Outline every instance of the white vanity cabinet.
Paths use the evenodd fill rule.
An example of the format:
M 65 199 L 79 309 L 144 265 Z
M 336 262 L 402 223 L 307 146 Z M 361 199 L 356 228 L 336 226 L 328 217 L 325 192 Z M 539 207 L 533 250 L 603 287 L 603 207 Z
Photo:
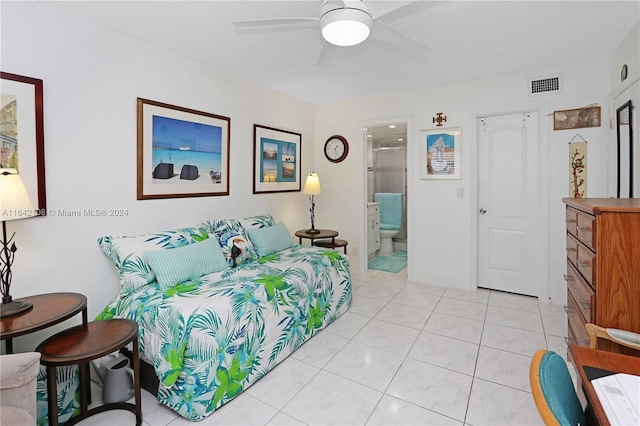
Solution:
M 380 249 L 380 220 L 379 203 L 374 202 L 370 202 L 367 204 L 368 218 L 368 239 L 367 243 L 368 251 L 368 256 L 373 254 Z

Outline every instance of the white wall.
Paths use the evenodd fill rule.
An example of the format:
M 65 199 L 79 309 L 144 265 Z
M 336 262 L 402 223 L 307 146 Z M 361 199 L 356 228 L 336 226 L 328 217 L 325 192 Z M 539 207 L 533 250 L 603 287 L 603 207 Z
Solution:
M 291 232 L 308 226 L 308 199 L 300 193 L 252 194 L 253 123 L 302 132 L 302 177 L 310 171 L 314 161 L 314 106 L 235 77 L 76 17 L 46 4 L 35 2 L 2 3 L 2 71 L 42 79 L 44 84 L 45 151 L 47 206 L 50 210 L 104 208 L 128 209 L 127 217 L 57 217 L 53 215 L 9 222 L 8 229 L 16 232 L 17 247 L 11 291 L 13 297 L 60 291 L 80 292 L 88 296 L 89 318 L 94 318 L 120 288 L 115 269 L 101 252 L 96 241 L 99 236 L 149 232 L 199 224 L 206 219 L 244 216 L 266 212 L 285 222 Z M 138 97 L 231 117 L 230 196 L 136 201 L 136 101 Z M 52 331 L 48 329 L 40 334 L 16 339 L 16 350 L 36 344 Z
M 323 226 L 339 229 L 350 242 L 363 242 L 363 219 L 364 144 L 361 132 L 362 123 L 373 120 L 384 121 L 389 117 L 412 116 L 412 127 L 409 131 L 410 144 L 409 203 L 409 278 L 411 282 L 471 289 L 476 287 L 475 242 L 476 201 L 475 116 L 488 111 L 505 111 L 511 108 L 539 108 L 543 124 L 542 142 L 547 148 L 542 153 L 541 179 L 549 181 L 541 190 L 549 196 L 541 201 L 548 206 L 548 216 L 541 219 L 547 223 L 547 234 L 541 239 L 549 242 L 548 259 L 543 257 L 540 297 L 550 296 L 555 303 L 565 303 L 566 286 L 562 276 L 565 270 L 564 257 L 564 206 L 560 199 L 568 195 L 568 143 L 577 133 L 588 141 L 588 197 L 607 196 L 608 126 L 588 129 L 553 131 L 552 116 L 546 116 L 556 110 L 577 108 L 593 103 L 601 104 L 603 121 L 608 124 L 609 65 L 607 59 L 573 64 L 551 69 L 543 69 L 524 74 L 507 75 L 446 86 L 417 89 L 411 91 L 352 100 L 318 106 L 316 117 L 316 140 L 323 141 L 332 134 L 342 134 L 350 141 L 350 156 L 341 164 L 332 164 L 324 159 L 320 142 L 316 146 L 316 170 L 322 178 L 323 196 L 318 201 L 318 222 Z M 462 127 L 462 179 L 457 181 L 424 181 L 419 178 L 420 151 L 416 143 L 420 130 L 436 128 L 431 119 L 440 111 L 448 117 L 444 127 Z M 565 85 L 561 93 L 534 97 L 527 96 L 527 82 L 529 78 L 544 77 L 561 73 Z M 461 200 L 456 198 L 457 188 L 464 188 L 465 198 Z

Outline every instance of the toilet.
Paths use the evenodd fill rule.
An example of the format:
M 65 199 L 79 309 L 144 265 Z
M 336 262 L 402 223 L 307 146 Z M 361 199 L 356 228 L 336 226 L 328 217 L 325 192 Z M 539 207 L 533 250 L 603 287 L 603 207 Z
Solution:
M 402 193 L 375 193 L 375 202 L 379 202 L 380 222 L 380 255 L 388 256 L 393 254 L 394 250 L 393 245 L 393 238 L 399 233 L 402 222 Z

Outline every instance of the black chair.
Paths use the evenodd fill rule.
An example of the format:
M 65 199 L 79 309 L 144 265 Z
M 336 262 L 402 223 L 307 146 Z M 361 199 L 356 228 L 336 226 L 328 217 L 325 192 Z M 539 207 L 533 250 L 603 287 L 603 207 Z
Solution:
M 199 174 L 198 167 L 193 165 L 184 165 L 181 170 L 180 177 L 180 179 L 190 180 L 194 180 L 198 178 Z
M 171 163 L 159 163 L 155 168 L 153 172 L 152 177 L 158 179 L 171 179 L 174 175 L 173 171 L 174 165 Z

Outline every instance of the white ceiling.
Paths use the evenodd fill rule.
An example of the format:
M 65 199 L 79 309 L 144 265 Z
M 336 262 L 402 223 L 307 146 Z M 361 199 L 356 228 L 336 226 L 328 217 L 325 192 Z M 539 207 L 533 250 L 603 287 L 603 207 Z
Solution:
M 375 23 L 370 39 L 355 47 L 333 48 L 322 39 L 318 23 L 256 28 L 238 28 L 232 21 L 276 17 L 318 17 L 322 0 L 278 1 L 237 1 L 46 1 L 50 4 L 177 53 L 313 103 L 320 103 L 461 81 L 515 72 L 532 72 L 569 63 L 608 57 L 640 18 L 640 1 L 393 1 L 365 0 L 374 17 L 392 11 L 381 18 L 383 23 L 429 48 L 421 49 Z

